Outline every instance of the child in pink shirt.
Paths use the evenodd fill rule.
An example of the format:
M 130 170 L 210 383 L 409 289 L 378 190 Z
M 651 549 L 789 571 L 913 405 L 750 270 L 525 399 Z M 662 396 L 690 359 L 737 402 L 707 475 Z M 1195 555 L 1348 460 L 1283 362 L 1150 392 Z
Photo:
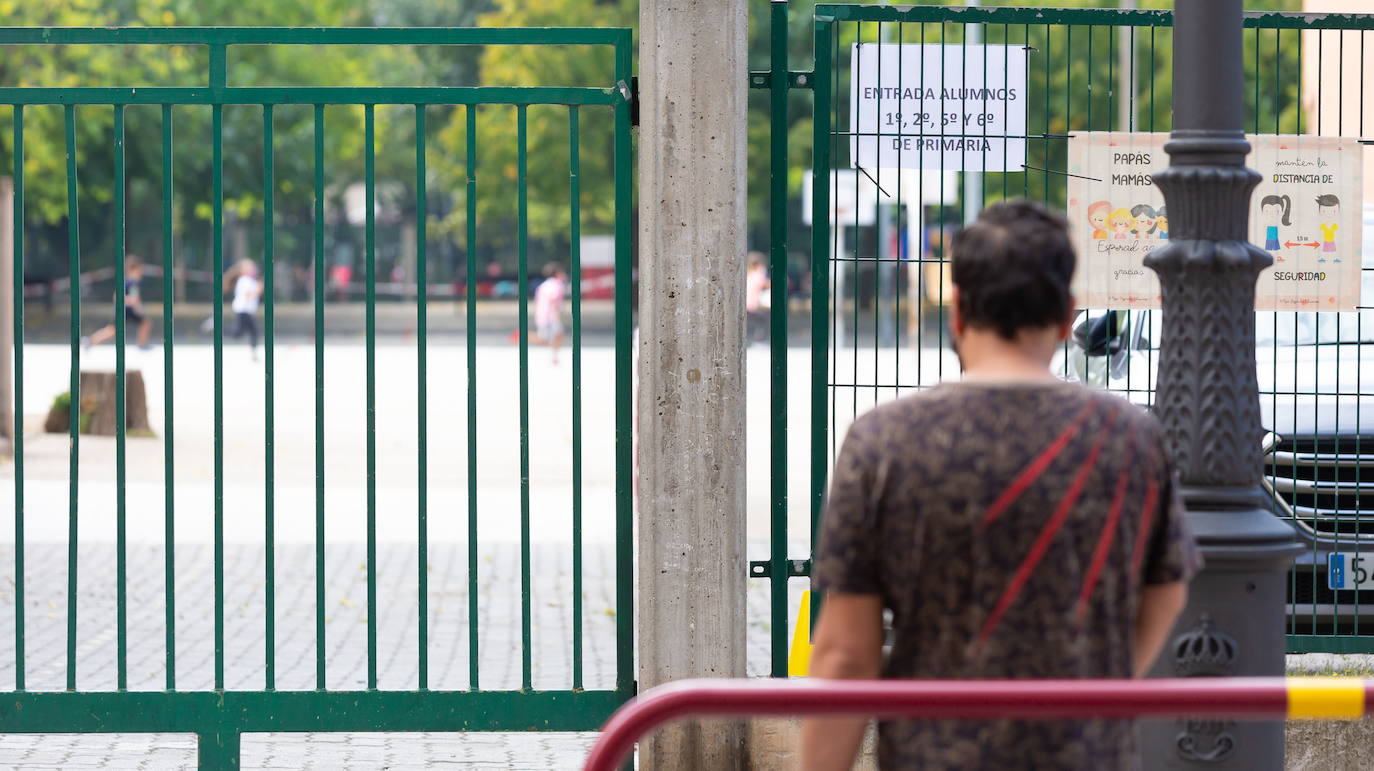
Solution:
M 536 340 L 550 346 L 554 365 L 558 363 L 559 351 L 564 339 L 565 329 L 562 319 L 562 307 L 567 291 L 567 275 L 558 263 L 550 263 L 544 267 L 545 280 L 537 286 L 534 296 L 534 318 L 536 329 Z

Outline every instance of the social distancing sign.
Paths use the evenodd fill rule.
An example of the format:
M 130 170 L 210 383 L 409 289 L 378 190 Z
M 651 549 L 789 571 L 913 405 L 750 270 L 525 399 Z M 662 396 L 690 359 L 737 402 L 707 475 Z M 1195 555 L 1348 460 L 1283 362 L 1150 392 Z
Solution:
M 1272 255 L 1275 264 L 1258 276 L 1256 310 L 1355 310 L 1360 303 L 1362 243 L 1362 146 L 1356 138 L 1275 135 L 1248 136 L 1252 149 L 1247 164 L 1262 175 L 1251 199 L 1249 240 Z M 1078 133 L 1069 141 L 1067 210 L 1079 258 L 1073 291 L 1080 307 L 1143 309 L 1160 307 L 1160 289 L 1156 274 L 1143 265 L 1146 254 L 1170 240 L 1170 216 L 1154 177 L 1170 165 L 1164 147 L 1168 133 Z

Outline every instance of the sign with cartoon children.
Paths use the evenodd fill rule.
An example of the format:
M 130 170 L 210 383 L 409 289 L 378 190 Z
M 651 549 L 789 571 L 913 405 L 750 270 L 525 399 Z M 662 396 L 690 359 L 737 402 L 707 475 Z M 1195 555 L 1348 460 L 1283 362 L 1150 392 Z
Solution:
M 1263 177 L 1252 197 L 1250 241 L 1273 254 L 1274 266 L 1259 275 L 1256 310 L 1353 310 L 1360 302 L 1362 178 L 1362 145 L 1353 138 L 1272 135 L 1249 136 L 1252 151 L 1246 163 Z M 1069 142 L 1068 213 L 1080 259 L 1074 290 L 1081 307 L 1151 308 L 1160 306 L 1159 285 L 1155 274 L 1142 264 L 1146 254 L 1169 239 L 1168 211 L 1152 176 L 1168 166 L 1167 133 L 1096 133 L 1076 134 Z

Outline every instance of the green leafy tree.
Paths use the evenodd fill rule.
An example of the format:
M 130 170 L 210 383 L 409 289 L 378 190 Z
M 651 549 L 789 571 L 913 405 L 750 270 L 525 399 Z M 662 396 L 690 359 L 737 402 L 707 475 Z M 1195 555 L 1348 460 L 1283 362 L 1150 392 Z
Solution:
M 344 0 L 312 0 L 288 4 L 248 0 L 71 0 L 59 3 L 27 4 L 7 1 L 11 24 L 30 26 L 154 26 L 370 26 L 375 12 L 366 5 Z M 208 58 L 203 46 L 10 46 L 0 53 L 0 80 L 10 86 L 199 86 L 208 82 Z M 409 85 L 423 78 L 422 58 L 411 47 L 381 46 L 364 49 L 334 46 L 237 46 L 230 49 L 229 85 Z M 36 106 L 25 109 L 25 197 L 29 234 L 27 261 L 35 274 L 63 273 L 66 256 L 66 173 L 62 107 Z M 112 256 L 113 110 L 106 106 L 77 107 L 76 141 L 83 268 L 108 264 Z M 203 106 L 174 107 L 175 231 L 186 252 L 207 266 L 212 170 L 211 109 Z M 125 108 L 128 230 L 128 250 L 147 255 L 160 254 L 162 123 L 160 107 L 138 105 Z M 313 113 L 309 106 L 281 106 L 274 109 L 275 202 L 278 221 L 309 221 L 313 205 Z M 230 105 L 223 109 L 225 215 L 240 221 L 262 216 L 262 107 Z M 330 107 L 328 111 L 327 154 L 331 196 L 362 176 L 362 108 Z M 389 120 L 390 113 L 378 107 L 378 178 L 404 177 L 398 170 L 413 158 L 413 123 Z M 0 112 L 0 160 L 7 171 L 12 163 L 12 111 Z M 308 249 L 295 248 L 289 253 L 308 256 Z
M 569 112 L 567 107 L 535 106 L 527 108 L 527 149 L 529 226 L 533 237 L 566 241 L 569 225 Z M 481 84 L 485 86 L 609 86 L 614 78 L 613 52 L 606 47 L 491 46 L 480 57 Z M 477 109 L 478 184 L 477 215 L 481 231 L 508 226 L 516 213 L 518 165 L 517 112 L 515 107 L 485 106 Z M 585 234 L 610 233 L 614 222 L 613 168 L 613 127 L 610 108 L 579 107 L 582 227 Z M 633 0 L 549 0 L 539 3 L 498 0 L 495 10 L 480 17 L 481 27 L 585 27 L 632 26 L 636 20 L 638 3 Z M 464 179 L 467 142 L 466 113 L 455 111 L 450 122 L 439 131 L 438 140 L 445 151 L 435 170 L 456 190 Z M 446 221 L 451 230 L 465 224 L 465 206 L 458 206 Z

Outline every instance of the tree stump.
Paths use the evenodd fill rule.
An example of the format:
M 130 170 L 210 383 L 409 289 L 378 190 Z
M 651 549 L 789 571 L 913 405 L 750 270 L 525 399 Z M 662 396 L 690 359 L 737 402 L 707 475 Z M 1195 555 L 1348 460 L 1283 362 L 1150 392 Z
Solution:
M 82 371 L 80 375 L 81 411 L 84 415 L 89 415 L 89 427 L 82 432 L 94 435 L 115 435 L 117 426 L 116 413 L 116 373 L 111 371 Z M 140 370 L 126 371 L 126 412 L 126 431 L 151 433 L 146 400 L 146 387 Z

